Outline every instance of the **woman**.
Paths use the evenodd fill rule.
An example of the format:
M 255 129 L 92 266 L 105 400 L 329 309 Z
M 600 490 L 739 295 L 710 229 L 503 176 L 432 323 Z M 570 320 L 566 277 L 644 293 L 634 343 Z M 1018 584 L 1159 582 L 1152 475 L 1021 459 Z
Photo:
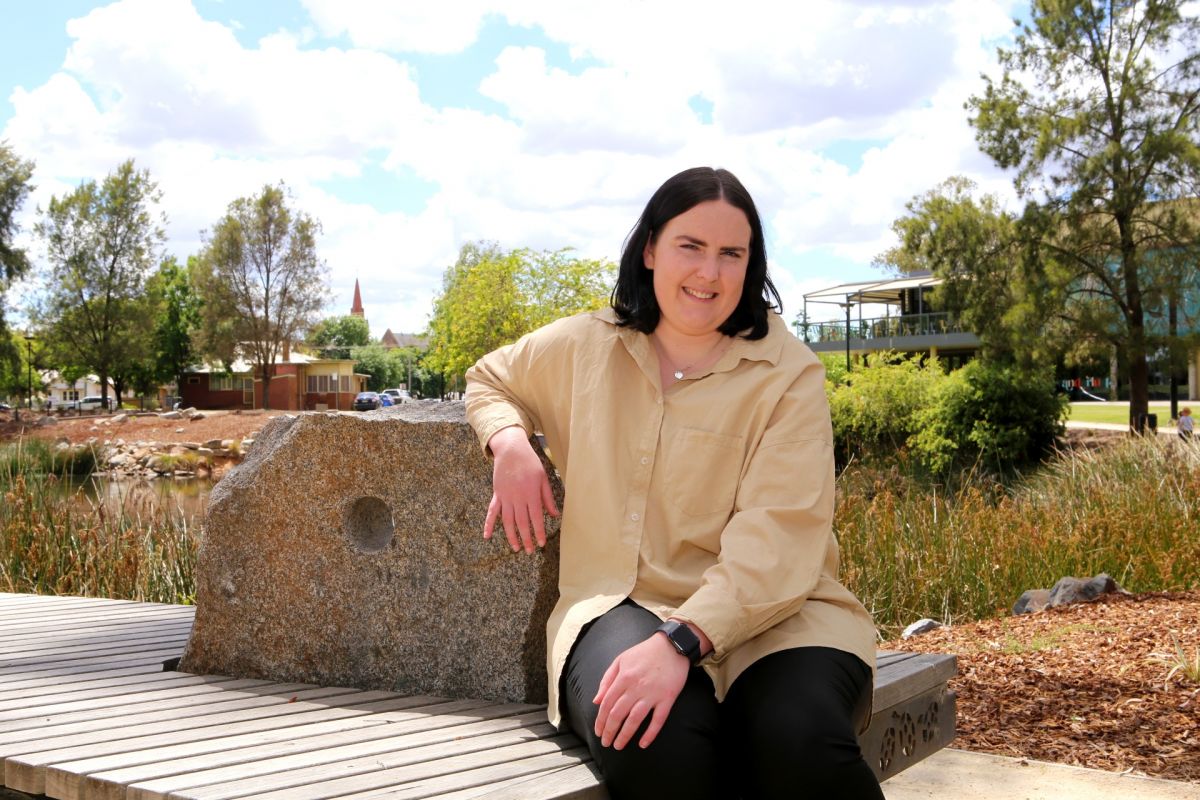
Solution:
M 560 320 L 482 358 L 468 373 L 467 417 L 494 458 L 494 495 L 485 518 L 485 538 L 501 523 L 513 550 L 545 545 L 543 514 L 559 514 L 528 436 L 541 430 L 567 489 L 561 529 L 560 598 L 548 622 L 551 723 L 568 726 L 587 742 L 614 798 L 883 797 L 858 749 L 854 730 L 869 710 L 875 634 L 868 612 L 836 579 L 839 552 L 831 530 L 834 496 L 832 440 L 821 365 L 778 316 L 778 295 L 768 276 L 761 221 L 748 193 L 730 172 L 697 167 L 674 176 L 656 191 L 626 242 L 610 309 Z

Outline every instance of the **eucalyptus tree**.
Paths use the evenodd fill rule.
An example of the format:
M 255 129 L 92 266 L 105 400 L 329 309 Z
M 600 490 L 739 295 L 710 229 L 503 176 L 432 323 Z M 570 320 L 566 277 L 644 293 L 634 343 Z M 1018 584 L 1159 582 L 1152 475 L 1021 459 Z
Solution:
M 146 170 L 138 170 L 129 159 L 100 182 L 89 180 L 61 198 L 53 197 L 35 227 L 45 243 L 49 272 L 39 316 L 53 346 L 67 362 L 97 373 L 105 402 L 109 393 L 109 377 L 129 373 L 135 362 L 147 356 L 152 331 L 144 309 L 147 278 L 158 260 L 166 218 L 157 208 L 162 196 Z
M 283 185 L 265 185 L 257 195 L 234 200 L 206 238 L 206 244 L 197 262 L 196 283 L 202 302 L 199 342 L 201 352 L 230 364 L 239 354 L 252 363 L 262 382 L 264 407 L 270 408 L 270 387 L 274 366 L 288 343 L 298 341 L 317 320 L 317 315 L 328 295 L 326 266 L 317 255 L 316 239 L 320 231 L 319 221 L 291 206 L 289 193 Z
M 1060 315 L 1078 331 L 1106 339 L 1124 355 L 1129 367 L 1131 420 L 1148 410 L 1149 354 L 1163 343 L 1152 323 L 1195 278 L 1197 195 L 1200 161 L 1200 23 L 1187 0 L 1034 0 L 1029 21 L 1021 26 L 1012 46 L 999 51 L 1003 74 L 997 79 L 986 78 L 984 91 L 967 103 L 980 148 L 1000 166 L 1015 171 L 1015 187 L 1027 203 L 1020 230 L 1030 282 L 1061 295 Z

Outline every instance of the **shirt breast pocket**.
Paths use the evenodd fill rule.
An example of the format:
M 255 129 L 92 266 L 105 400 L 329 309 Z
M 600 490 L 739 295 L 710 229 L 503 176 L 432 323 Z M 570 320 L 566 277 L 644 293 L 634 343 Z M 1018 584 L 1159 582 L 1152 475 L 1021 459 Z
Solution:
M 664 488 L 673 506 L 684 515 L 703 516 L 721 513 L 727 515 L 731 512 L 736 495 L 743 456 L 743 438 L 696 429 L 681 429 L 672 436 L 666 456 L 665 475 L 668 483 Z

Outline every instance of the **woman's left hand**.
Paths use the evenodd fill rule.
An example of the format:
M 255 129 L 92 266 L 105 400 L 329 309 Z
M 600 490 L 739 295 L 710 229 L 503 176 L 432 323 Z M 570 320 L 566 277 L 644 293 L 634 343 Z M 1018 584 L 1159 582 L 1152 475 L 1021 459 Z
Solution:
M 638 743 L 644 749 L 651 744 L 663 726 L 674 703 L 686 682 L 690 664 L 663 635 L 656 633 L 648 639 L 626 650 L 615 659 L 603 676 L 594 702 L 600 706 L 594 730 L 602 745 L 620 750 L 630 741 L 649 714 L 652 720 Z

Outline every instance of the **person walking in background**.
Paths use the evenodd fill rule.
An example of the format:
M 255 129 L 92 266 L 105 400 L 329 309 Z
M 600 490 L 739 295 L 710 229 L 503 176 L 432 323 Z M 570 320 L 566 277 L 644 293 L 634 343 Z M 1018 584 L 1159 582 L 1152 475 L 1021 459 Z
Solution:
M 1180 438 L 1186 441 L 1192 440 L 1194 428 L 1194 420 L 1191 414 L 1190 408 L 1184 407 L 1180 412 L 1179 418 L 1177 422 L 1177 428 Z

